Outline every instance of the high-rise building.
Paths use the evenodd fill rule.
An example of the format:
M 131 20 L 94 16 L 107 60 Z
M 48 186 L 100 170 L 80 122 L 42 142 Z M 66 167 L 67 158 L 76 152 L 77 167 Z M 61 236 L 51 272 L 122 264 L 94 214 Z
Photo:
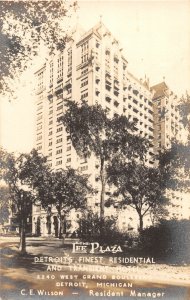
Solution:
M 176 138 L 174 139 L 181 141 L 182 137 L 182 125 L 180 122 L 180 118 L 179 111 L 178 107 L 179 101 L 177 97 L 168 87 L 164 81 L 158 84 L 151 87 L 151 89 L 153 92 L 153 100 L 154 122 L 154 152 L 157 153 L 163 149 L 167 149 L 170 148 L 172 139 Z
M 84 173 L 91 174 L 91 182 L 98 190 L 97 175 L 97 161 L 92 159 L 89 161 L 79 158 L 76 153 L 71 144 L 70 136 L 65 131 L 62 124 L 58 122 L 59 117 L 63 114 L 64 108 L 63 99 L 72 99 L 78 101 L 85 99 L 91 105 L 96 103 L 100 104 L 109 111 L 110 117 L 116 113 L 126 115 L 129 119 L 137 122 L 136 128 L 138 133 L 153 142 L 153 111 L 152 94 L 146 82 L 139 80 L 128 71 L 128 64 L 127 59 L 123 56 L 120 44 L 102 22 L 100 22 L 86 33 L 77 26 L 72 32 L 71 37 L 63 51 L 51 56 L 46 64 L 36 72 L 36 149 L 48 157 L 48 163 L 54 169 L 73 167 Z M 41 219 L 46 225 L 41 225 L 43 232 L 48 232 L 47 219 L 44 211 L 44 215 L 40 207 L 34 207 L 33 212 L 33 231 L 36 231 L 39 226 L 39 214 L 43 215 Z M 152 165 L 153 143 L 150 145 L 150 154 L 147 158 L 147 164 Z M 90 205 L 98 210 L 99 200 L 95 198 L 89 201 Z
M 128 63 L 126 59 L 123 55 L 119 43 L 105 26 L 101 22 L 87 32 L 83 32 L 77 27 L 71 36 L 70 40 L 66 45 L 64 51 L 52 56 L 46 64 L 36 72 L 37 85 L 36 94 L 37 117 L 36 124 L 36 149 L 48 156 L 49 165 L 58 170 L 61 167 L 69 167 L 79 165 L 83 172 L 87 166 L 84 161 L 77 160 L 76 155 L 73 155 L 74 151 L 71 146 L 69 136 L 66 135 L 63 126 L 57 120 L 62 114 L 64 109 L 63 102 L 65 98 L 79 101 L 82 99 L 86 99 L 90 105 L 96 103 L 100 104 L 109 111 L 111 116 L 115 113 L 124 114 L 131 120 L 137 121 L 137 132 L 149 139 L 153 139 L 153 118 L 152 95 L 148 87 L 128 72 Z M 153 151 L 152 147 L 149 152 Z
M 158 150 L 163 146 L 168 146 L 174 126 L 174 133 L 179 133 L 178 129 L 179 117 L 175 107 L 170 100 L 173 97 L 167 86 L 163 83 L 150 88 L 147 80 L 143 81 L 138 79 L 128 71 L 128 61 L 124 56 L 119 42 L 105 26 L 101 21 L 98 24 L 86 32 L 78 26 L 72 32 L 64 50 L 52 55 L 49 59 L 36 73 L 36 149 L 48 157 L 48 163 L 55 170 L 72 167 L 85 174 L 91 174 L 90 180 L 93 186 L 98 189 L 97 175 L 98 171 L 98 162 L 94 159 L 85 160 L 78 157 L 71 143 L 70 136 L 65 131 L 64 127 L 58 120 L 64 111 L 64 106 L 63 99 L 68 99 L 78 101 L 85 99 L 91 105 L 98 103 L 108 110 L 111 117 L 116 113 L 125 115 L 131 120 L 136 121 L 136 132 L 150 141 L 149 155 L 147 158 L 147 165 L 153 165 L 152 156 L 153 152 Z M 33 232 L 37 232 L 41 229 L 42 234 L 55 233 L 57 229 L 57 223 L 56 214 L 49 216 L 38 206 L 33 207 Z M 119 220 L 121 228 L 126 229 L 134 227 L 138 219 L 125 211 L 121 212 Z M 90 199 L 89 204 L 95 210 L 99 210 L 99 196 Z M 169 124 L 167 117 L 168 109 L 170 114 Z M 52 230 L 51 226 L 52 222 L 54 226 Z M 164 122 L 162 115 L 164 115 Z
M 164 81 L 158 84 L 151 87 L 151 89 L 153 92 L 153 100 L 154 122 L 154 153 L 156 154 L 164 149 L 168 149 L 171 147 L 171 143 L 173 139 L 179 141 L 183 141 L 183 127 L 180 121 L 180 116 L 178 107 L 179 103 L 179 99 L 168 87 Z M 171 202 L 168 209 L 169 213 L 169 218 L 174 218 L 179 219 L 186 218 L 190 216 L 190 207 L 188 203 L 188 195 L 181 191 L 172 191 L 168 190 L 167 195 Z

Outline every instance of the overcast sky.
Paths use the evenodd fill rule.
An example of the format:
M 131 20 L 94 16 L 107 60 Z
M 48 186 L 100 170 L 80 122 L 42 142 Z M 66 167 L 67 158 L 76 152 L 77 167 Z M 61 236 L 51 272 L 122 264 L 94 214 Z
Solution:
M 137 78 L 149 77 L 151 85 L 161 82 L 164 78 L 169 87 L 180 97 L 186 90 L 190 91 L 190 1 L 157 1 L 153 0 L 145 1 L 130 1 L 126 0 L 120 1 L 92 1 L 84 1 L 79 0 L 78 21 L 84 29 L 88 30 L 98 22 L 102 15 L 102 21 L 113 34 L 120 42 L 123 52 L 129 63 L 128 68 Z M 8 104 L 5 99 L 1 99 L 1 144 L 10 151 L 30 151 L 34 144 L 34 128 L 35 115 L 34 100 L 28 90 L 28 80 L 31 76 L 29 71 L 26 77 L 25 75 L 19 90 L 19 99 Z

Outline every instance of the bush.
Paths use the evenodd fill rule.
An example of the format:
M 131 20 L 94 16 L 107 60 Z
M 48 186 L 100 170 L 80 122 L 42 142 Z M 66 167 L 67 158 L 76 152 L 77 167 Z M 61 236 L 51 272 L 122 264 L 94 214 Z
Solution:
M 181 220 L 179 221 L 174 219 L 172 220 L 161 220 L 159 224 L 155 227 L 152 226 L 143 230 L 140 236 L 140 246 L 144 253 L 166 262 L 173 263 L 190 263 L 190 220 Z
M 113 217 L 105 217 L 102 221 L 98 215 L 99 214 L 95 214 L 92 212 L 88 212 L 87 214 L 83 216 L 81 220 L 79 222 L 79 238 L 84 242 L 97 242 L 102 245 L 124 245 L 125 242 L 128 238 L 127 234 L 125 233 L 120 232 L 117 227 L 116 224 L 117 219 Z

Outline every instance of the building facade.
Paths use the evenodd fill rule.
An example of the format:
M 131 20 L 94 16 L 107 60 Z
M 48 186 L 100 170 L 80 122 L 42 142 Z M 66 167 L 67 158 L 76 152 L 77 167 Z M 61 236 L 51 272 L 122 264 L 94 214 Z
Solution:
M 180 121 L 180 116 L 178 107 L 179 101 L 178 97 L 168 87 L 164 81 L 158 84 L 151 87 L 151 89 L 153 92 L 153 100 L 154 122 L 154 153 L 156 154 L 164 149 L 168 149 L 171 147 L 171 143 L 173 139 L 179 141 L 183 141 L 183 127 Z M 190 196 L 180 191 L 169 191 L 168 189 L 167 195 L 171 202 L 168 209 L 169 213 L 169 218 L 177 218 L 175 219 L 189 218 L 190 214 L 190 206 L 188 202 L 188 197 Z
M 172 139 L 176 138 L 175 139 L 181 142 L 182 138 L 182 125 L 180 122 L 180 116 L 178 106 L 179 102 L 178 98 L 169 88 L 164 81 L 150 88 L 153 92 L 153 100 L 154 122 L 154 152 L 157 153 L 163 149 L 167 149 L 170 148 Z
M 98 190 L 98 184 L 96 180 L 97 174 L 98 163 L 95 159 L 85 160 L 78 157 L 71 143 L 70 136 L 66 133 L 62 124 L 58 122 L 59 117 L 63 114 L 64 110 L 63 98 L 78 101 L 85 99 L 89 105 L 100 104 L 104 108 L 108 110 L 110 117 L 116 113 L 125 115 L 132 121 L 136 121 L 136 132 L 150 141 L 149 155 L 146 160 L 147 165 L 153 165 L 152 154 L 160 147 L 165 143 L 168 137 L 166 132 L 163 143 L 163 134 L 160 139 L 160 132 L 162 132 L 163 126 L 167 126 L 167 122 L 163 125 L 160 113 L 166 104 L 167 97 L 160 99 L 159 92 L 159 86 L 155 86 L 150 89 L 146 81 L 139 80 L 129 72 L 127 59 L 123 55 L 119 42 L 105 26 L 102 21 L 86 32 L 78 26 L 74 29 L 68 42 L 65 48 L 62 52 L 58 52 L 50 57 L 48 62 L 41 67 L 36 73 L 36 149 L 41 153 L 48 157 L 48 164 L 55 170 L 62 168 L 73 168 L 77 169 L 84 174 L 91 174 L 90 180 L 93 186 Z M 33 233 L 50 234 L 56 234 L 58 223 L 56 215 L 56 211 L 52 211 L 50 216 L 38 206 L 33 207 L 33 208 Z M 125 230 L 131 228 L 135 228 L 137 223 L 137 216 L 132 216 L 128 208 L 120 213 L 119 221 L 121 229 Z M 90 198 L 89 205 L 93 210 L 98 211 L 99 207 L 99 196 Z M 73 210 L 68 218 L 68 221 L 76 220 L 76 214 Z M 117 210 L 113 211 L 107 209 L 107 214 L 117 214 Z M 176 113 L 170 122 L 177 124 Z M 170 105 L 171 113 L 176 111 Z M 158 111 L 157 117 L 155 117 L 154 111 Z M 148 216 L 147 223 L 152 222 Z M 174 132 L 177 132 L 177 125 Z M 173 127 L 171 123 L 171 133 Z M 74 224 L 74 229 L 77 225 L 78 224 Z M 154 122 L 157 129 L 154 128 Z

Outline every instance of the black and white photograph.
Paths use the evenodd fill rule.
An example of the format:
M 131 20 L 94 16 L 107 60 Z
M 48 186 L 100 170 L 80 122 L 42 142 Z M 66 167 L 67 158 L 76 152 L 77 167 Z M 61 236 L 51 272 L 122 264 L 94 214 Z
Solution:
M 0 1 L 0 300 L 63 300 L 119 299 L 136 300 L 141 299 L 190 300 L 190 4 L 189 0 L 77 0 L 31 0 Z

